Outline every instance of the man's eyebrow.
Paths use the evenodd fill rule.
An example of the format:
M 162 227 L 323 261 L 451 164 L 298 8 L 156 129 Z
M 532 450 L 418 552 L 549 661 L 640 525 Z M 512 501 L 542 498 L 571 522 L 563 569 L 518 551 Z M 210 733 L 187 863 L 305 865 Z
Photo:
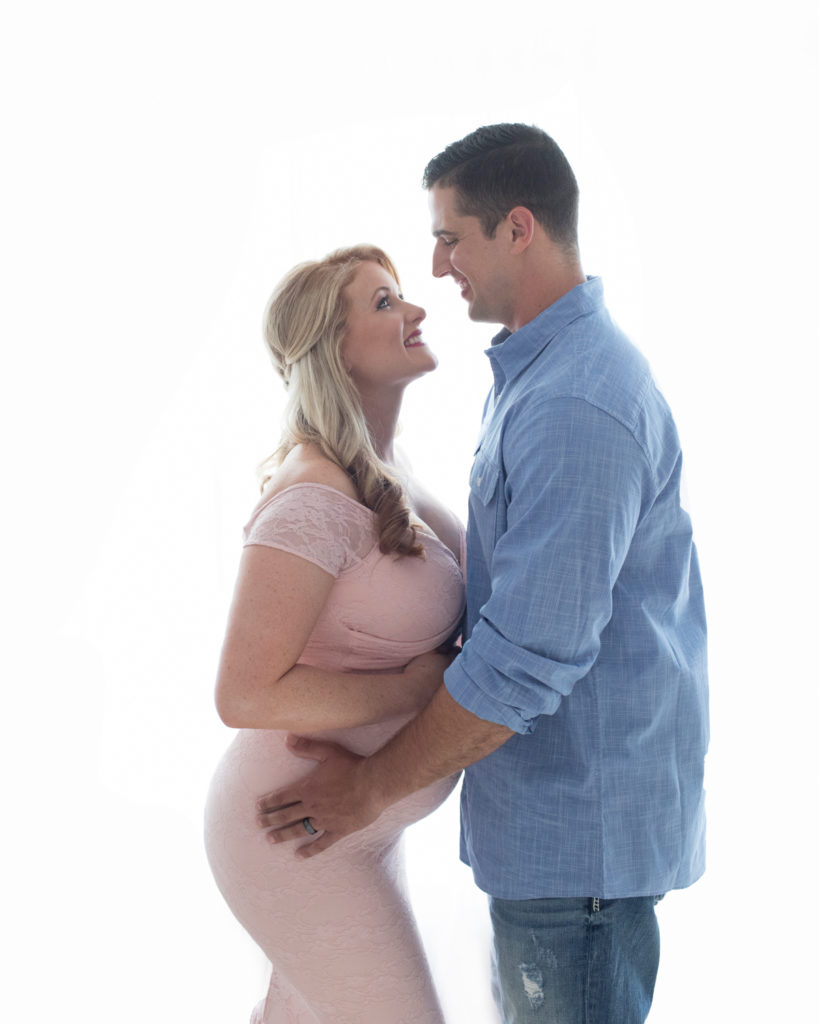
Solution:
M 451 235 L 455 232 L 444 228 L 433 230 L 432 233 L 433 237 L 440 237 L 444 235 Z

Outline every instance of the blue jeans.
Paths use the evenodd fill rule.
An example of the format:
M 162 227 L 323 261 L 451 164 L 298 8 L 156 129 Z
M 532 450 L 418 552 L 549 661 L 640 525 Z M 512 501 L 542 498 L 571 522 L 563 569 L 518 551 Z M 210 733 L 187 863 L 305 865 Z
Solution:
M 504 1024 L 643 1024 L 649 1011 L 659 962 L 659 931 L 654 908 L 661 896 L 607 900 L 586 898 L 542 899 L 515 901 L 490 898 L 490 912 L 494 935 L 494 993 Z

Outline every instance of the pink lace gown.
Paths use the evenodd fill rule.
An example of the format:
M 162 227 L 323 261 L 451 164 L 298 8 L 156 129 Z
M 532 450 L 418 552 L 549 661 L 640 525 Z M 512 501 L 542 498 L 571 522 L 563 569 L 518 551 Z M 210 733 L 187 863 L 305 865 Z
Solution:
M 255 802 L 261 794 L 312 772 L 311 763 L 288 753 L 284 731 L 241 729 L 216 770 L 206 805 L 206 847 L 214 877 L 231 910 L 272 962 L 272 975 L 267 998 L 252 1011 L 251 1024 L 442 1024 L 443 1018 L 405 891 L 400 840 L 403 828 L 436 809 L 454 787 L 456 778 L 444 780 L 390 807 L 375 823 L 306 862 L 294 858 L 295 843 L 272 845 L 255 823 Z M 342 493 L 320 484 L 298 484 L 280 492 L 258 508 L 245 530 L 245 543 L 266 545 L 294 553 L 328 570 L 336 580 L 300 662 L 342 671 L 390 671 L 444 642 L 457 626 L 463 610 L 463 578 L 460 565 L 448 547 L 430 534 L 422 534 L 426 558 L 394 558 L 379 551 L 372 512 Z M 366 755 L 378 749 L 409 719 L 405 716 L 375 724 L 316 733 Z

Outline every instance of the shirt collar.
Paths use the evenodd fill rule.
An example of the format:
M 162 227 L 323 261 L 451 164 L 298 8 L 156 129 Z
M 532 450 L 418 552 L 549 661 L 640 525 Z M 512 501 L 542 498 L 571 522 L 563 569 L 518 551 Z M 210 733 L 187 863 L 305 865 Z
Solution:
M 559 331 L 578 318 L 601 309 L 604 303 L 602 280 L 598 277 L 588 277 L 585 282 L 576 286 L 526 324 L 513 333 L 504 327 L 493 339 L 491 347 L 486 350 L 494 376 L 496 396 L 500 393 L 506 383 L 524 371 L 530 364 L 549 344 Z

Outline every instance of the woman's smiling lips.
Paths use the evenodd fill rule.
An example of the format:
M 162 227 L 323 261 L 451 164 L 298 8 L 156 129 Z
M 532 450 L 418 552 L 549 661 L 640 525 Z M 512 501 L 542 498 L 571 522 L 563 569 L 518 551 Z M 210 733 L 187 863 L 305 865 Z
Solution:
M 404 342 L 404 347 L 408 348 L 423 345 L 424 343 L 421 337 L 421 332 L 419 328 L 409 336 Z

